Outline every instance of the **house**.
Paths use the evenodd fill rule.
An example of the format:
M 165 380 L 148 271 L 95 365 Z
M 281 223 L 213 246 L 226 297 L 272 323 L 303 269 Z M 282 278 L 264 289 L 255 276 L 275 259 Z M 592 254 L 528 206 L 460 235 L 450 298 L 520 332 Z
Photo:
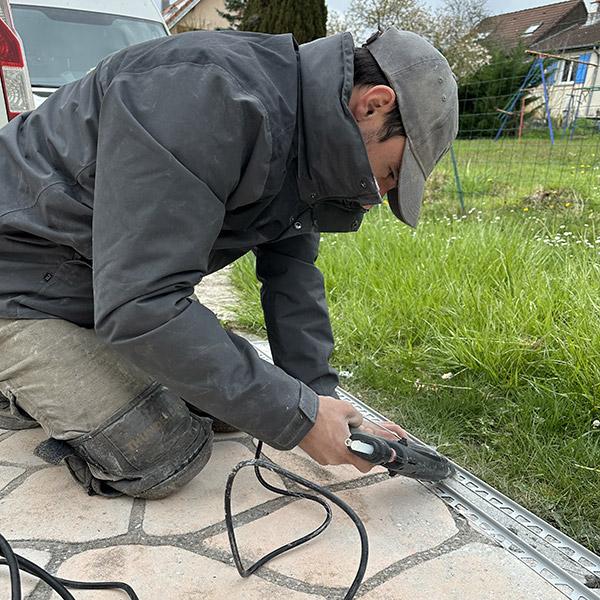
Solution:
M 531 46 L 531 50 L 550 55 L 556 59 L 550 70 L 554 70 L 550 79 L 550 102 L 553 116 L 565 118 L 570 121 L 581 116 L 600 120 L 600 2 L 596 0 L 592 9 L 583 23 L 576 23 L 543 39 Z
M 585 23 L 588 13 L 584 0 L 568 0 L 563 2 L 487 17 L 477 27 L 478 37 L 483 42 L 500 47 L 507 50 L 511 50 L 519 46 L 530 47 L 541 40 L 560 32 L 576 24 Z
M 593 0 L 593 7 L 589 14 L 584 0 L 568 0 L 566 1 L 489 17 L 483 20 L 476 29 L 480 43 L 510 51 L 520 47 L 532 53 L 538 53 L 544 60 L 550 111 L 552 116 L 562 124 L 574 124 L 579 117 L 600 120 L 600 77 L 598 73 L 600 61 L 600 17 L 598 0 Z M 534 91 L 541 98 L 544 90 L 540 87 Z
M 178 0 L 163 9 L 163 16 L 171 33 L 181 33 L 186 31 L 199 30 L 204 30 L 225 29 L 229 27 L 228 21 L 220 15 L 218 11 L 225 11 L 225 4 L 224 0 Z

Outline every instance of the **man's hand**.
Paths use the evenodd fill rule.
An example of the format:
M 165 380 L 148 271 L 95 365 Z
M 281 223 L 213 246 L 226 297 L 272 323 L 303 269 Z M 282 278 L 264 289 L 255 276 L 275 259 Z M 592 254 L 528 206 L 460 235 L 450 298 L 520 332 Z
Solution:
M 345 440 L 350 436 L 350 427 L 356 427 L 373 434 L 390 439 L 395 439 L 393 435 L 369 423 L 363 421 L 363 417 L 349 402 L 326 396 L 319 396 L 319 408 L 315 424 L 298 446 L 321 465 L 328 465 L 351 464 L 364 474 L 372 469 L 374 465 L 360 458 L 349 451 L 345 444 Z M 398 426 L 392 423 L 383 423 L 386 427 L 404 437 L 406 436 L 405 432 Z
M 394 441 L 398 439 L 395 434 L 396 434 L 403 438 L 407 438 L 407 432 L 401 427 L 392 422 L 380 422 L 381 427 L 377 424 L 364 420 L 359 429 L 369 434 Z

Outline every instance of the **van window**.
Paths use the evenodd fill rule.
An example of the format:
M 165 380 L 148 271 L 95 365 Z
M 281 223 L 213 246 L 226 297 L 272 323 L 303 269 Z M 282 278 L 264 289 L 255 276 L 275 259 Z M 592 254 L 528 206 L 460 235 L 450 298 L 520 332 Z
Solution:
M 168 35 L 162 23 L 128 17 L 85 11 L 13 4 L 12 11 L 15 26 L 23 42 L 32 85 L 40 87 L 58 87 L 80 78 L 96 66 L 99 61 L 108 55 L 131 45 Z

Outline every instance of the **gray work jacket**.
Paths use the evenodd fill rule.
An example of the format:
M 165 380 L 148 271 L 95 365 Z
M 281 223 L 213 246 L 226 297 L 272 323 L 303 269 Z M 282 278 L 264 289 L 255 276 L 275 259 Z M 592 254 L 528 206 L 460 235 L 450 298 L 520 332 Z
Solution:
M 61 318 L 94 330 L 103 341 L 193 405 L 283 450 L 298 444 L 315 421 L 319 394 L 333 394 L 338 376 L 328 363 L 333 346 L 322 277 L 315 265 L 320 231 L 358 230 L 365 205 L 380 202 L 359 130 L 348 108 L 353 78 L 353 43 L 350 34 L 341 34 L 298 47 L 291 36 L 230 32 L 195 32 L 137 45 L 108 57 L 85 77 L 56 91 L 40 108 L 16 118 L 0 131 L 0 318 Z M 277 367 L 261 361 L 249 343 L 222 328 L 212 311 L 188 298 L 202 278 L 251 251 L 255 253 L 269 340 Z

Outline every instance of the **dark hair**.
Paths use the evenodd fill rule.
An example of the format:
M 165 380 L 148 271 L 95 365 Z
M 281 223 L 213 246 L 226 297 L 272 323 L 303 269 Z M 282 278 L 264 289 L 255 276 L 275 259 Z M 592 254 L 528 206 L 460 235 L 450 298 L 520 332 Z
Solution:
M 390 86 L 390 83 L 367 48 L 361 47 L 354 48 L 354 86 L 367 86 L 372 87 L 378 85 L 385 85 Z M 405 136 L 406 134 L 398 107 L 396 106 L 387 113 L 385 122 L 379 134 L 379 141 L 382 142 L 396 136 Z

